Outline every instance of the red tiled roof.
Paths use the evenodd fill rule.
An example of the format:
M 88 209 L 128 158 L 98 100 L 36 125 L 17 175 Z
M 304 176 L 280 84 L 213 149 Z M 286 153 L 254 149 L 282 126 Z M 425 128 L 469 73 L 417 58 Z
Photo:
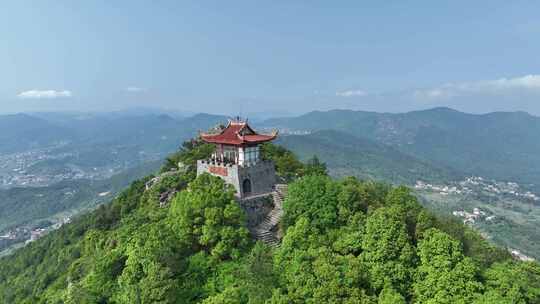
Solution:
M 234 121 L 230 121 L 226 128 L 222 130 L 220 134 L 201 134 L 201 138 L 206 142 L 211 143 L 225 144 L 232 145 L 243 145 L 260 143 L 273 140 L 277 137 L 277 133 L 270 135 L 266 135 L 258 134 L 245 122 Z

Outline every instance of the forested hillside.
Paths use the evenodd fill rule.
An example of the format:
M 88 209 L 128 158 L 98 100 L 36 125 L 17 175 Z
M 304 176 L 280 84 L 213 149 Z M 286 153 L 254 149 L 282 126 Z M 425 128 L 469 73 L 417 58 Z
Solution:
M 460 179 L 461 174 L 449 168 L 439 167 L 399 151 L 391 146 L 379 143 L 379 142 L 340 131 L 332 130 L 320 130 L 307 135 L 300 135 L 284 136 L 278 139 L 278 143 L 293 151 L 302 159 L 308 159 L 314 155 L 318 156 L 326 162 L 334 177 L 355 176 L 365 179 L 372 179 L 399 184 L 414 184 L 420 178 L 427 181 L 444 181 Z
M 428 110 L 394 114 L 345 110 L 335 110 L 324 112 L 315 111 L 298 117 L 268 120 L 263 124 L 269 127 L 277 127 L 289 130 L 313 131 L 324 130 L 335 130 L 370 139 L 391 146 L 400 151 L 418 159 L 428 162 L 437 167 L 448 167 L 465 174 L 482 176 L 502 180 L 508 180 L 531 185 L 535 189 L 540 189 L 540 118 L 523 112 L 499 112 L 480 115 L 464 113 L 447 108 L 435 108 Z
M 436 217 L 419 205 L 407 188 L 348 178 L 334 180 L 326 176 L 323 164 L 314 159 L 305 164 L 300 163 L 293 154 L 282 148 L 268 145 L 263 149 L 264 157 L 275 160 L 278 172 L 285 180 L 290 180 L 289 193 L 284 202 L 285 215 L 282 221 L 283 240 L 279 247 L 274 248 L 252 241 L 246 227 L 246 216 L 233 197 L 233 190 L 217 178 L 205 175 L 195 178 L 194 161 L 211 153 L 210 147 L 196 143 L 187 143 L 182 151 L 170 157 L 161 171 L 167 171 L 181 160 L 188 168 L 168 175 L 149 189 L 144 186 L 148 178 L 135 182 L 114 200 L 9 256 L 0 260 L 0 303 L 325 303 L 540 303 L 540 268 L 538 264 L 513 261 L 505 250 L 493 247 L 473 231 L 455 221 Z M 158 200 L 164 191 L 180 190 L 168 205 L 161 207 Z

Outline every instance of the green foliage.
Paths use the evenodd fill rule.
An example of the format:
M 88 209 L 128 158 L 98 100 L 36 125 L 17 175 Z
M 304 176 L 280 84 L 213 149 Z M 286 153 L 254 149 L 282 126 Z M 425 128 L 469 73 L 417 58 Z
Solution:
M 286 199 L 283 207 L 285 211 L 284 224 L 288 226 L 294 223 L 300 217 L 306 217 L 312 225 L 319 228 L 332 227 L 339 224 L 338 213 L 338 194 L 341 190 L 340 184 L 325 176 L 312 175 L 303 178 L 289 187 L 289 195 Z
M 365 233 L 362 244 L 363 251 L 361 257 L 369 271 L 371 284 L 375 289 L 380 290 L 386 286 L 390 286 L 403 293 L 408 292 L 412 269 L 414 268 L 415 256 L 414 248 L 411 244 L 402 215 L 397 207 L 383 207 L 375 211 L 368 218 L 366 224 Z
M 378 299 L 378 304 L 405 304 L 406 302 L 403 296 L 390 287 L 385 287 L 381 292 Z
M 161 172 L 165 172 L 169 171 L 173 169 L 178 169 L 180 163 L 187 167 L 188 171 L 192 173 L 196 172 L 196 166 L 197 160 L 209 158 L 214 151 L 215 147 L 214 145 L 204 143 L 202 140 L 198 139 L 192 139 L 194 140 L 184 141 L 179 151 L 173 154 L 166 158 L 165 163 L 161 169 Z
M 414 285 L 414 295 L 417 303 L 471 303 L 479 294 L 482 290 L 482 285 L 477 279 L 478 270 L 470 258 L 464 256 L 462 252 L 461 245 L 447 234 L 435 229 L 424 232 L 424 238 L 419 242 L 418 249 L 420 260 Z
M 291 181 L 296 178 L 302 175 L 304 166 L 292 152 L 280 146 L 269 143 L 264 143 L 266 144 L 261 145 L 261 154 L 263 159 L 271 160 L 275 163 L 276 169 L 276 173 L 286 181 Z
M 311 226 L 306 218 L 300 218 L 295 225 L 289 228 L 280 248 L 276 253 L 275 260 L 283 289 L 273 294 L 271 303 L 370 303 L 372 299 L 362 287 L 368 284 L 367 278 L 363 274 L 362 264 L 358 258 L 352 255 L 342 255 L 333 251 L 324 244 L 329 241 L 318 237 L 320 233 Z
M 121 275 L 118 279 L 119 291 L 115 296 L 117 303 L 172 303 L 174 298 L 174 287 L 177 283 L 173 277 L 173 270 L 180 266 L 179 262 L 183 255 L 182 249 L 178 248 L 178 241 L 174 236 L 168 226 L 163 223 L 159 222 L 155 224 L 146 225 L 143 230 L 147 231 L 147 235 L 137 235 L 129 242 L 125 251 L 127 258 L 124 268 Z
M 304 169 L 303 174 L 306 175 L 328 175 L 326 164 L 320 161 L 318 157 L 315 154 L 313 157 L 307 160 L 304 166 Z
M 245 225 L 245 215 L 234 198 L 234 191 L 231 186 L 225 184 L 222 179 L 206 174 L 202 174 L 189 184 L 187 191 L 182 191 L 172 202 L 169 214 L 169 221 L 179 240 L 196 251 L 203 250 L 218 259 L 237 258 L 241 252 L 248 244 L 248 231 Z
M 540 303 L 540 266 L 536 263 L 508 262 L 494 264 L 485 273 L 486 283 L 486 292 L 477 303 Z
M 475 231 L 471 228 L 462 224 L 461 222 L 455 218 L 443 217 L 445 218 L 439 218 L 435 223 L 435 227 L 445 232 L 460 242 L 463 246 L 463 250 L 465 254 L 473 259 L 475 263 L 485 268 L 496 262 L 501 262 L 511 258 L 511 256 L 509 252 L 503 248 L 496 247 L 492 244 L 487 242 Z

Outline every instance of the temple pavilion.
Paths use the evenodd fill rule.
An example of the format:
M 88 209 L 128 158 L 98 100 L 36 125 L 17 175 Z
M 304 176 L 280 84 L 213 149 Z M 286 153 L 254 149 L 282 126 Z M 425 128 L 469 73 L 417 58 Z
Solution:
M 197 174 L 208 173 L 219 177 L 235 187 L 237 197 L 241 198 L 245 198 L 256 195 L 269 193 L 273 191 L 273 187 L 276 182 L 275 168 L 273 162 L 261 159 L 260 144 L 274 140 L 277 136 L 277 131 L 270 134 L 258 134 L 247 122 L 238 118 L 233 120 L 229 120 L 225 128 L 220 128 L 217 132 L 200 134 L 201 139 L 216 146 L 215 151 L 209 159 L 203 160 L 199 160 L 197 164 Z

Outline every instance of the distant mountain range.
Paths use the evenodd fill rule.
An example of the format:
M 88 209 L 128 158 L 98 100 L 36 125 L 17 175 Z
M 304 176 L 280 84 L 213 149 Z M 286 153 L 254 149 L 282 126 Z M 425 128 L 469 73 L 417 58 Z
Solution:
M 53 143 L 63 137 L 72 136 L 70 130 L 55 125 L 46 120 L 25 114 L 16 114 L 14 115 L 6 115 L 0 116 L 0 153 L 8 153 L 21 151 Z
M 428 110 L 397 114 L 342 110 L 336 110 L 325 112 L 312 112 L 298 117 L 267 120 L 262 124 L 266 127 L 273 127 L 291 130 L 299 130 L 313 132 L 324 130 L 335 130 L 391 147 L 400 152 L 438 168 L 445 168 L 468 175 L 480 175 L 501 180 L 512 180 L 527 184 L 538 189 L 540 184 L 540 118 L 521 112 L 501 112 L 478 115 L 464 113 L 447 108 L 435 108 Z M 325 157 L 327 161 L 332 161 Z
M 412 181 L 417 175 L 435 179 L 467 175 L 480 175 L 500 180 L 516 181 L 538 189 L 540 185 L 540 118 L 521 112 L 502 112 L 478 115 L 464 113 L 447 108 L 435 108 L 429 110 L 395 114 L 345 110 L 317 111 L 296 117 L 270 119 L 256 124 L 260 127 L 276 128 L 314 133 L 306 137 L 298 136 L 281 136 L 282 143 L 306 158 L 314 150 L 337 171 L 347 175 L 347 168 L 361 167 L 364 175 L 397 181 Z M 67 151 L 75 147 L 79 154 L 92 153 L 105 161 L 124 161 L 138 158 L 140 153 L 157 158 L 162 157 L 176 149 L 182 141 L 195 136 L 197 132 L 226 121 L 226 116 L 199 114 L 185 118 L 180 118 L 158 113 L 145 114 L 136 111 L 127 113 L 77 114 L 49 113 L 5 115 L 0 117 L 1 140 L 0 153 L 11 153 L 68 141 Z M 96 165 L 91 161 L 87 165 Z M 113 154 L 110 147 L 115 147 Z M 330 130 L 335 132 L 320 132 Z
M 461 174 L 448 168 L 438 167 L 404 153 L 393 147 L 373 140 L 353 135 L 345 132 L 333 130 L 320 130 L 307 135 L 281 136 L 277 143 L 295 152 L 300 158 L 304 160 L 316 155 L 326 163 L 334 176 L 356 176 L 366 179 L 372 179 L 381 180 L 398 184 L 413 184 L 420 178 L 431 181 L 443 181 L 457 179 Z
M 132 115 L 92 114 L 75 114 L 49 113 L 36 115 L 20 114 L 0 116 L 0 139 L 2 143 L 0 147 L 0 153 L 20 152 L 32 148 L 36 148 L 63 142 L 73 143 L 79 145 L 96 145 L 121 143 L 122 145 L 137 146 L 153 151 L 170 150 L 178 147 L 180 141 L 191 137 L 196 134 L 197 130 L 204 130 L 224 120 L 226 117 L 206 114 L 200 114 L 187 118 L 179 119 L 163 114 Z

